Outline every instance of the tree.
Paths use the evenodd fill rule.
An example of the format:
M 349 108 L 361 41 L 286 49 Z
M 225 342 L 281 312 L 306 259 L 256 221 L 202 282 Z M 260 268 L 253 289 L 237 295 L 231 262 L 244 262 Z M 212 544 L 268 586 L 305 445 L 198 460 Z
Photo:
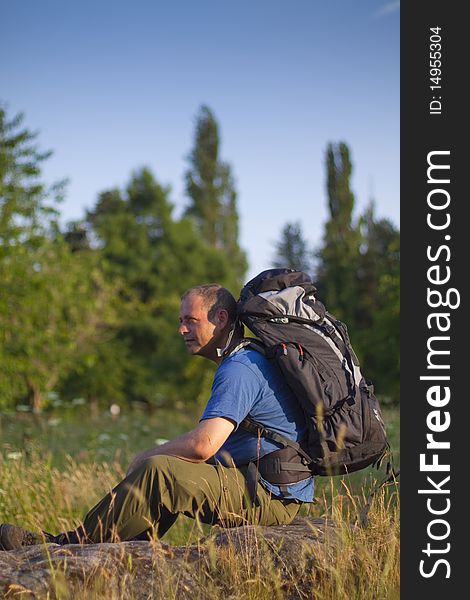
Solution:
M 40 410 L 46 395 L 51 391 L 84 351 L 101 339 L 102 332 L 101 323 L 107 318 L 113 291 L 105 284 L 92 253 L 75 256 L 62 238 L 57 222 L 58 212 L 55 205 L 63 193 L 63 182 L 47 188 L 41 179 L 41 165 L 51 152 L 40 152 L 34 142 L 37 136 L 22 126 L 23 116 L 19 115 L 9 120 L 3 107 L 0 111 L 0 238 L 2 242 L 0 253 L 0 359 L 3 369 L 0 385 L 0 395 L 4 403 L 12 405 L 20 400 L 28 401 L 34 410 Z
M 87 216 L 88 237 L 101 252 L 103 270 L 108 280 L 115 283 L 121 291 L 120 324 L 113 342 L 115 351 L 119 350 L 119 362 L 123 362 L 121 396 L 131 401 L 143 401 L 152 405 L 175 399 L 193 401 L 199 397 L 203 389 L 207 392 L 207 373 L 210 367 L 200 363 L 194 369 L 177 334 L 177 319 L 181 294 L 189 287 L 203 282 L 216 281 L 229 287 L 233 276 L 230 263 L 224 252 L 209 245 L 196 230 L 191 218 L 173 219 L 173 207 L 168 198 L 169 190 L 158 183 L 150 171 L 145 168 L 134 173 L 125 191 L 111 190 L 101 193 L 95 207 Z M 107 356 L 112 356 L 112 349 L 108 349 Z
M 354 196 L 350 188 L 350 179 L 352 168 L 348 147 L 343 143 L 335 145 L 329 144 L 326 157 L 329 218 L 326 224 L 322 247 L 318 254 L 319 264 L 317 275 L 318 295 L 332 313 L 347 324 L 352 342 L 360 360 L 364 373 L 375 382 L 378 393 L 397 400 L 399 395 L 399 287 L 400 273 L 399 269 L 400 251 L 399 231 L 386 219 L 376 219 L 373 205 L 353 224 Z
M 400 233 L 388 219 L 376 219 L 372 202 L 360 219 L 362 239 L 358 276 L 358 297 L 356 319 L 356 335 L 358 351 L 367 366 L 367 374 L 375 383 L 379 393 L 386 394 L 394 400 L 399 399 L 399 384 L 400 374 L 399 365 L 400 343 Z
M 306 272 L 311 274 L 311 267 L 310 252 L 306 241 L 303 235 L 301 226 L 299 222 L 296 223 L 287 223 L 282 230 L 281 239 L 276 245 L 276 254 L 274 260 L 274 266 L 282 268 L 283 267 L 290 268 Z
M 1 251 L 4 257 L 10 252 L 14 252 L 18 244 L 26 243 L 31 247 L 39 243 L 52 231 L 57 229 L 57 210 L 56 205 L 62 198 L 65 180 L 48 187 L 41 180 L 41 164 L 51 156 L 51 151 L 41 152 L 34 143 L 38 135 L 23 127 L 24 116 L 21 112 L 9 120 L 5 109 L 0 103 L 0 229 Z
M 360 234 L 358 228 L 352 221 L 354 202 L 354 196 L 350 187 L 350 179 L 352 168 L 348 146 L 344 143 L 340 143 L 336 145 L 328 144 L 326 157 L 328 205 L 330 215 L 325 227 L 323 246 L 319 253 L 319 264 L 317 274 L 317 282 L 319 290 L 319 295 L 325 302 L 328 308 L 339 318 L 348 322 L 354 322 L 355 312 L 355 302 L 357 294 L 357 277 L 360 241 Z
M 206 106 L 202 106 L 197 117 L 194 145 L 189 157 L 190 167 L 186 174 L 186 191 L 191 201 L 185 214 L 193 219 L 202 238 L 212 247 L 224 252 L 230 259 L 234 276 L 234 282 L 238 287 L 243 279 L 247 266 L 245 253 L 240 249 L 238 241 L 238 227 L 237 196 L 230 166 L 219 159 L 219 135 L 218 126 L 212 111 Z
M 0 264 L 1 291 L 8 290 L 8 294 L 1 294 L 6 300 L 1 308 L 0 325 L 4 358 L 9 367 L 8 376 L 2 383 L 11 403 L 23 396 L 35 411 L 41 410 L 45 396 L 54 389 L 61 377 L 73 367 L 82 354 L 98 343 L 103 334 L 102 324 L 108 317 L 113 295 L 111 289 L 103 280 L 91 257 L 85 262 L 72 255 L 65 243 L 58 240 L 52 240 L 42 243 L 35 251 L 18 252 L 12 260 Z
M 82 251 L 91 249 L 87 228 L 85 223 L 81 221 L 72 221 L 67 224 L 65 232 L 63 234 L 64 239 L 72 252 Z

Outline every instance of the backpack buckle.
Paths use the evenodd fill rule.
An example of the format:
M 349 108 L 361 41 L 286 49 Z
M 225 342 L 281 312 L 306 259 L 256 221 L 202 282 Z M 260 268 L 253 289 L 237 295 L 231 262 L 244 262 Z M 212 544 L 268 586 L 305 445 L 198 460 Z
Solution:
M 324 329 L 327 335 L 331 337 L 334 333 L 335 335 L 336 330 L 334 326 L 330 324 L 328 324 L 324 326 Z

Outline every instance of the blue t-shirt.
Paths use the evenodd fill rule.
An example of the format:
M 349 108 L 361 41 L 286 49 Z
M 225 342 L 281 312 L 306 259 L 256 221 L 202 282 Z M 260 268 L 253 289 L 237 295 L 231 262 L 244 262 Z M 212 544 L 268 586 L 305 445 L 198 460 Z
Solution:
M 221 417 L 228 418 L 236 424 L 235 429 L 214 457 L 225 465 L 242 464 L 254 461 L 280 448 L 279 444 L 265 438 L 258 438 L 238 426 L 245 417 L 249 416 L 266 427 L 296 441 L 300 441 L 306 433 L 306 424 L 302 411 L 276 366 L 270 363 L 261 353 L 249 348 L 244 348 L 225 359 L 217 369 L 212 386 L 212 393 L 200 420 Z M 261 478 L 262 485 L 276 497 L 287 499 L 295 499 L 305 502 L 312 502 L 314 497 L 314 485 L 312 476 L 308 476 L 305 480 L 289 485 L 287 492 Z

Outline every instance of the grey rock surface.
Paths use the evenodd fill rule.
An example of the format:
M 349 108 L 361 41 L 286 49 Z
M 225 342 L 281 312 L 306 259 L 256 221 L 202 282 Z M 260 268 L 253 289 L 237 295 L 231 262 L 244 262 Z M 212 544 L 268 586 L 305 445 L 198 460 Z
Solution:
M 134 541 L 111 544 L 75 545 L 59 546 L 51 543 L 8 552 L 0 551 L 0 598 L 45 598 L 132 598 L 138 600 L 153 598 L 213 598 L 213 585 L 223 587 L 223 576 L 216 575 L 222 564 L 232 557 L 241 561 L 246 572 L 255 572 L 270 562 L 270 568 L 293 579 L 302 577 L 302 570 L 315 568 L 319 544 L 323 544 L 326 538 L 334 540 L 334 526 L 323 519 L 303 518 L 298 517 L 288 526 L 259 527 L 249 526 L 232 529 L 215 529 L 211 535 L 191 545 L 176 547 L 160 542 Z

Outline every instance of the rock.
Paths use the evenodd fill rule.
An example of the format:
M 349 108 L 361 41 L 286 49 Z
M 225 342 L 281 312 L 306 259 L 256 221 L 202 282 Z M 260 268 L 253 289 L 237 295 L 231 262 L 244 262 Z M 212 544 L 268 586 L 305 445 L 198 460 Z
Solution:
M 6 598 L 20 597 L 30 599 L 66 597 L 81 598 L 93 597 L 146 599 L 151 598 L 213 598 L 215 589 L 233 593 L 233 584 L 242 570 L 247 573 L 240 580 L 244 584 L 258 585 L 263 571 L 275 573 L 279 580 L 301 578 L 303 569 L 311 569 L 319 558 L 318 548 L 327 539 L 334 540 L 334 526 L 324 519 L 302 518 L 298 517 L 288 526 L 261 527 L 249 526 L 231 529 L 214 528 L 213 533 L 195 544 L 181 547 L 174 547 L 161 542 L 134 541 L 111 544 L 73 545 L 60 546 L 51 544 L 30 547 L 8 552 L 0 551 L 0 593 Z

